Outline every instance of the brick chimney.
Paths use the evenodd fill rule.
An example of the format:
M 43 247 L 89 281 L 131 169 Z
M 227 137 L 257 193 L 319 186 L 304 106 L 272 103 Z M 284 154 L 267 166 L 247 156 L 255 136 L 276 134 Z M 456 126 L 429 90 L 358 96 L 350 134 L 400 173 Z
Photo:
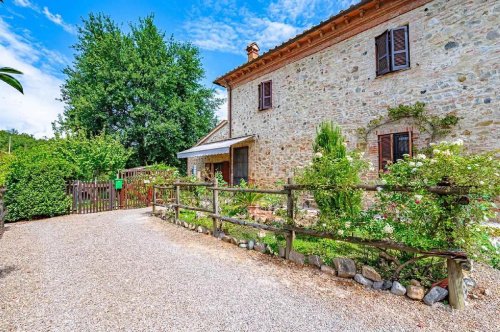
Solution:
M 249 44 L 246 49 L 248 58 L 248 62 L 249 62 L 255 59 L 259 56 L 259 50 L 260 50 L 256 42 L 253 42 Z

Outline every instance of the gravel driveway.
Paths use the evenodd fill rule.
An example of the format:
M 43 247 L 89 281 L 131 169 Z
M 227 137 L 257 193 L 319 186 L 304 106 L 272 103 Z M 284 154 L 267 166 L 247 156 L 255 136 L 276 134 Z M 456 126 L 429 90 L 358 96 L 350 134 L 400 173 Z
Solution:
M 193 232 L 148 216 L 149 209 L 143 209 L 61 217 L 31 222 L 9 224 L 0 243 L 0 331 L 109 331 L 113 330 L 134 331 L 312 331 L 444 331 L 454 329 L 464 331 L 492 331 L 500 327 L 499 272 L 483 267 L 474 276 L 479 283 L 489 288 L 493 293 L 488 298 L 472 301 L 463 312 L 453 312 L 442 306 L 433 308 L 385 293 L 363 289 L 354 282 L 325 275 L 310 267 L 297 267 L 289 262 L 238 248 L 209 236 Z

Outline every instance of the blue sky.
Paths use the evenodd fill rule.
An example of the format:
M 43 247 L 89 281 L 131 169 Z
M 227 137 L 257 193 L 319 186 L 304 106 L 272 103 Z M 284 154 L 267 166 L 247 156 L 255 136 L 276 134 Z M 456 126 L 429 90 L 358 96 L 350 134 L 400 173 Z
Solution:
M 6 0 L 0 6 L 0 67 L 7 66 L 17 68 L 24 72 L 21 80 L 25 89 L 25 96 L 3 86 L 0 90 L 0 129 L 15 128 L 39 137 L 52 135 L 51 123 L 65 107 L 58 99 L 60 86 L 65 78 L 61 70 L 72 63 L 73 53 L 71 46 L 77 39 L 77 25 L 91 12 L 108 14 L 126 30 L 129 22 L 136 22 L 139 17 L 154 14 L 156 24 L 168 35 L 173 34 L 175 39 L 193 43 L 200 48 L 206 73 L 203 83 L 209 87 L 215 88 L 219 96 L 225 97 L 225 91 L 211 84 L 214 79 L 246 61 L 245 47 L 249 42 L 256 41 L 264 52 L 358 1 L 352 0 L 324 1 L 320 0 L 282 0 L 262 1 L 211 0 L 173 1 L 147 0 L 140 1 L 120 0 L 51 1 L 47 0 Z M 224 104 L 218 112 L 219 119 L 227 116 Z

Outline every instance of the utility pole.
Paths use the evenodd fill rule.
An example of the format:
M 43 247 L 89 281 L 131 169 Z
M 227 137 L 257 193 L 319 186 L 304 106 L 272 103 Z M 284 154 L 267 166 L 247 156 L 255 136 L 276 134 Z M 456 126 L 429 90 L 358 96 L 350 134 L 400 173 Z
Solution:
M 9 136 L 8 150 L 8 154 L 11 154 L 11 140 L 12 136 Z

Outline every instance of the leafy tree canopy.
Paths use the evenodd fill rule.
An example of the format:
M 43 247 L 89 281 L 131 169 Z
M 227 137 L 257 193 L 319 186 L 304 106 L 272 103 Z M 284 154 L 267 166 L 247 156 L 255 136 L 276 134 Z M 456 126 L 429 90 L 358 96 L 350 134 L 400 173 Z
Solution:
M 11 144 L 10 151 L 12 153 L 16 153 L 16 151 L 20 151 L 28 149 L 40 143 L 41 141 L 35 138 L 31 135 L 23 133 L 19 133 L 15 128 L 10 130 L 0 130 L 0 153 L 2 152 L 7 153 L 9 150 L 9 139 Z
M 214 90 L 203 87 L 200 82 L 204 75 L 199 50 L 191 44 L 178 42 L 171 37 L 165 39 L 165 34 L 156 27 L 152 16 L 139 20 L 138 24 L 131 24 L 129 33 L 123 32 L 118 25 L 107 16 L 91 14 L 84 22 L 78 33 L 78 41 L 74 47 L 76 53 L 73 65 L 65 69 L 66 80 L 62 87 L 62 99 L 67 105 L 63 115 L 53 126 L 57 132 L 77 132 L 82 130 L 92 136 L 104 132 L 117 136 L 122 144 L 134 151 L 127 166 L 139 166 L 161 162 L 178 166 L 180 162 L 176 157 L 177 152 L 190 147 L 214 126 L 216 120 L 214 112 L 222 100 L 215 98 Z

